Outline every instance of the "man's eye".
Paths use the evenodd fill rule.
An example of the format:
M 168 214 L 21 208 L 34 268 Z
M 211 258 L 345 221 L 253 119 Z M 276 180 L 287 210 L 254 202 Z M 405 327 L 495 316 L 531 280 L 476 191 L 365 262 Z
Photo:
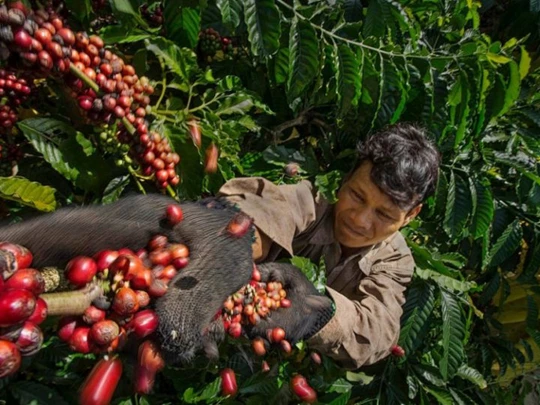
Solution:
M 357 193 L 353 191 L 351 191 L 351 193 L 354 199 L 358 201 L 363 201 L 363 198 Z
M 379 215 L 384 219 L 388 221 L 394 221 L 394 218 L 383 212 L 379 212 Z

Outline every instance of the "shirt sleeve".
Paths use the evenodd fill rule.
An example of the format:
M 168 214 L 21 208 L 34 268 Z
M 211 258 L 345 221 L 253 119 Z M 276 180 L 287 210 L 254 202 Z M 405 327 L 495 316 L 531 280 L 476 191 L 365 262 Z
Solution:
M 249 178 L 234 178 L 223 185 L 219 191 L 218 196 L 224 196 L 230 201 L 238 205 L 240 209 L 253 218 L 255 226 L 274 242 L 278 244 L 293 256 L 292 242 L 295 236 L 307 229 L 316 219 L 316 208 L 315 195 L 312 184 L 305 180 L 293 185 L 277 185 L 261 177 L 251 177 Z
M 392 265 L 384 264 L 377 264 L 373 266 L 369 275 L 362 279 L 358 287 L 357 299 L 351 300 L 331 288 L 327 287 L 327 291 L 335 303 L 336 311 L 334 316 L 318 333 L 308 340 L 308 344 L 326 354 L 348 369 L 355 369 L 364 365 L 370 365 L 384 358 L 390 354 L 391 347 L 397 343 L 400 331 L 400 318 L 402 314 L 402 306 L 405 301 L 404 293 L 407 285 L 411 280 L 414 268 L 414 262 L 411 256 L 407 255 Z

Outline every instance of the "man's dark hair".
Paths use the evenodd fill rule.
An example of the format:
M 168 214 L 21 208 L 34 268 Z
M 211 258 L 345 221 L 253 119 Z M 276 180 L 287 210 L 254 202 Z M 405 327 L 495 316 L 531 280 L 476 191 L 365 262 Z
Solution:
M 437 183 L 440 160 L 440 155 L 434 144 L 427 136 L 425 130 L 413 124 L 401 123 L 389 126 L 371 136 L 364 142 L 359 143 L 357 147 L 358 159 L 355 170 L 365 161 L 372 161 L 371 179 L 382 191 L 390 197 L 392 201 L 402 209 L 409 210 L 433 194 Z

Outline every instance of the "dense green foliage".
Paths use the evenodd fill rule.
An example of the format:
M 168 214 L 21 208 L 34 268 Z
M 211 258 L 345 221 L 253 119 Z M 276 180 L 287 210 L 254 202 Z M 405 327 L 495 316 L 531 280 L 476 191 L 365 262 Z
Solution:
M 418 264 L 404 309 L 400 342 L 407 355 L 402 359 L 391 358 L 360 373 L 344 373 L 327 360 L 317 369 L 305 358 L 276 358 L 270 375 L 259 373 L 259 361 L 251 362 L 237 344 L 224 345 L 219 367 L 201 359 L 190 369 L 167 369 L 157 384 L 156 395 L 130 399 L 128 383 L 120 388 L 117 403 L 220 403 L 218 368 L 227 365 L 239 371 L 240 395 L 227 403 L 258 403 L 290 399 L 287 382 L 293 370 L 302 370 L 317 390 L 321 403 L 510 403 L 521 395 L 519 376 L 536 368 L 540 358 L 538 320 L 540 252 L 540 145 L 539 74 L 537 70 L 538 2 L 513 2 L 502 12 L 472 0 L 447 1 L 329 0 L 292 1 L 286 0 L 181 0 L 149 1 L 145 13 L 141 13 L 142 0 L 113 0 L 98 9 L 90 0 L 65 0 L 72 26 L 100 33 L 107 44 L 153 80 L 157 90 L 151 114 L 152 126 L 166 134 L 182 159 L 179 166 L 182 182 L 176 191 L 181 198 L 195 198 L 216 192 L 223 182 L 236 176 L 264 176 L 276 182 L 290 182 L 309 177 L 331 200 L 341 178 L 353 164 L 355 143 L 373 131 L 393 122 L 415 121 L 427 128 L 443 154 L 443 165 L 436 195 L 425 204 L 422 214 L 404 231 Z M 13 221 L 34 210 L 49 211 L 69 203 L 110 202 L 131 191 L 154 192 L 153 186 L 122 165 L 114 165 L 123 155 L 106 153 L 96 139 L 103 129 L 86 125 L 57 83 L 46 82 L 25 113 L 29 118 L 18 122 L 18 129 L 28 141 L 17 177 L 0 179 L 0 194 Z M 73 398 L 69 390 L 52 388 L 51 383 L 75 388 L 87 372 L 92 356 L 73 355 L 53 337 L 44 350 L 26 362 L 21 375 L 0 382 L 1 394 L 17 401 L 60 404 Z M 204 148 L 213 141 L 220 147 L 219 171 L 211 176 L 203 173 Z M 199 41 L 199 32 L 210 27 L 232 42 L 218 51 Z M 202 148 L 197 149 L 189 136 L 187 120 L 197 118 L 202 128 Z M 524 24 L 498 29 L 509 17 L 513 4 Z M 283 167 L 293 160 L 301 165 L 300 177 L 285 177 Z M 316 266 L 297 259 L 314 281 L 320 276 Z M 514 382 L 513 390 L 502 390 L 500 376 Z M 161 6 L 162 24 L 147 17 Z

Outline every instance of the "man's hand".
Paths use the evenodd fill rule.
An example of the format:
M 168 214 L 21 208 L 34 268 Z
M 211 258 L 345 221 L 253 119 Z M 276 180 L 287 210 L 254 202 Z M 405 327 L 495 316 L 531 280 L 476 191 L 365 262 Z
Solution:
M 281 308 L 273 311 L 256 325 L 248 329 L 248 336 L 253 337 L 258 336 L 266 338 L 268 330 L 277 327 L 283 328 L 286 333 L 286 338 L 292 345 L 300 340 L 306 340 L 317 333 L 333 316 L 333 303 L 331 299 L 318 292 L 314 285 L 310 282 L 298 268 L 290 264 L 278 263 L 268 263 L 258 265 L 262 282 L 276 281 L 281 282 L 287 294 L 287 298 L 291 301 L 291 308 Z
M 0 239 L 28 247 L 34 255 L 33 267 L 54 266 L 63 267 L 72 258 L 79 255 L 91 256 L 101 250 L 127 248 L 135 250 L 145 247 L 150 238 L 157 234 L 164 234 L 173 242 L 186 244 L 190 249 L 190 264 L 169 283 L 169 290 L 165 296 L 156 301 L 156 310 L 160 319 L 158 331 L 165 357 L 170 364 L 188 360 L 203 347 L 209 355 L 217 353 L 216 340 L 220 339 L 223 332 L 222 324 L 213 321 L 215 314 L 220 310 L 225 299 L 248 282 L 252 271 L 252 230 L 240 238 L 232 237 L 227 231 L 227 225 L 239 213 L 223 200 L 209 200 L 204 203 L 180 203 L 185 218 L 177 225 L 171 228 L 165 218 L 167 206 L 178 202 L 160 195 L 139 195 L 125 198 L 109 205 L 61 209 L 54 213 L 41 216 L 18 224 L 2 227 L 0 231 Z

